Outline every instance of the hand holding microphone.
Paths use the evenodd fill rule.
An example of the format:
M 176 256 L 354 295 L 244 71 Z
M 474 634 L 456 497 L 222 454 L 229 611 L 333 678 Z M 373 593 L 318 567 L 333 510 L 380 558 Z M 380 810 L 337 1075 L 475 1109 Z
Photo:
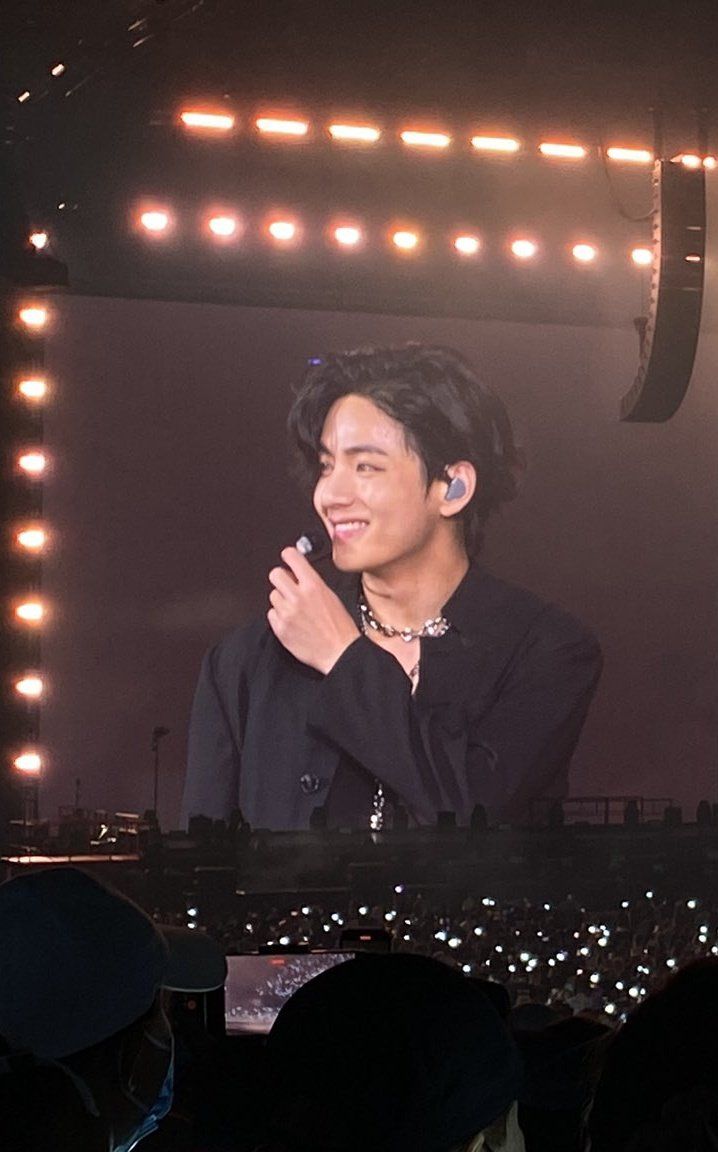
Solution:
M 327 554 L 329 541 L 314 533 L 305 533 L 298 539 L 295 546 L 284 549 L 280 555 L 285 567 L 275 567 L 270 573 L 270 608 L 267 614 L 268 623 L 275 636 L 295 658 L 324 674 L 328 673 L 343 653 L 360 635 L 358 627 L 336 594 L 331 590 L 312 565 Z

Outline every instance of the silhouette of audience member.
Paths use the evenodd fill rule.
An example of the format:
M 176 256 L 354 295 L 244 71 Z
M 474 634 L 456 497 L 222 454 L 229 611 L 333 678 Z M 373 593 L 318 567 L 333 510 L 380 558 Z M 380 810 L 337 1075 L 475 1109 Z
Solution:
M 8 1152 L 130 1152 L 170 1110 L 173 1095 L 174 1045 L 161 994 L 163 988 L 199 992 L 221 986 L 227 965 L 220 947 L 208 938 L 185 929 L 159 929 L 135 904 L 76 868 L 59 867 L 26 873 L 0 885 L 0 1148 Z
M 326 971 L 300 988 L 282 1008 L 268 1037 L 266 1056 L 266 1125 L 258 1147 L 269 1152 L 461 1152 L 524 1152 L 524 1142 L 518 1125 L 516 1102 L 522 1078 L 519 1056 L 506 1026 L 480 986 L 442 963 L 417 955 L 400 954 L 384 956 L 358 956 Z
M 686 966 L 635 1010 L 609 1044 L 588 1121 L 591 1152 L 714 1152 L 718 1149 L 718 959 L 707 958 Z

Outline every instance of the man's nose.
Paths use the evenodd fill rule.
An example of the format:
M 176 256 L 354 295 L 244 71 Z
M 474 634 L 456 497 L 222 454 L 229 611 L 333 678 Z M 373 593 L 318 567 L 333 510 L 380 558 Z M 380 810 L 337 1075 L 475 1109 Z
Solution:
M 353 500 L 354 490 L 353 475 L 348 469 L 335 467 L 332 471 L 324 480 L 322 488 L 322 502 L 327 507 L 337 503 L 348 504 Z

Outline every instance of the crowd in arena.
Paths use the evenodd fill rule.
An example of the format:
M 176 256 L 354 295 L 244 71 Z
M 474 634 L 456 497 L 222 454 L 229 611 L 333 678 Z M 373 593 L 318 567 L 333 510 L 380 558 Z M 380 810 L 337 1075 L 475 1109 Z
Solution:
M 479 1152 L 705 1152 L 718 1148 L 718 920 L 705 893 L 674 900 L 651 891 L 598 908 L 574 898 L 536 903 L 500 900 L 490 895 L 444 897 L 396 883 L 390 901 L 373 904 L 311 898 L 295 907 L 270 900 L 240 916 L 208 914 L 192 903 L 182 915 L 149 914 L 78 868 L 55 867 L 23 872 L 0 886 L 0 1146 L 8 1152 L 130 1152 L 142 1142 L 144 1152 Z M 232 989 L 233 954 L 251 952 L 256 971 L 269 964 L 258 1002 L 269 1032 L 241 1036 L 228 1017 L 226 1034 L 210 1026 L 209 999 Z M 346 951 L 330 961 L 311 948 Z

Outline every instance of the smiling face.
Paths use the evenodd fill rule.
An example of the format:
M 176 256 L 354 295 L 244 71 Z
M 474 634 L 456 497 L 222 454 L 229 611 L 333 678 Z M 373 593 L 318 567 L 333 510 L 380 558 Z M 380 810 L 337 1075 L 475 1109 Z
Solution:
M 350 394 L 336 401 L 327 415 L 322 432 L 319 460 L 320 475 L 314 493 L 314 505 L 331 538 L 334 562 L 341 571 L 388 575 L 394 571 L 418 570 L 453 532 L 439 510 L 447 485 L 436 480 L 427 490 L 421 459 L 407 444 L 404 429 L 366 397 Z

